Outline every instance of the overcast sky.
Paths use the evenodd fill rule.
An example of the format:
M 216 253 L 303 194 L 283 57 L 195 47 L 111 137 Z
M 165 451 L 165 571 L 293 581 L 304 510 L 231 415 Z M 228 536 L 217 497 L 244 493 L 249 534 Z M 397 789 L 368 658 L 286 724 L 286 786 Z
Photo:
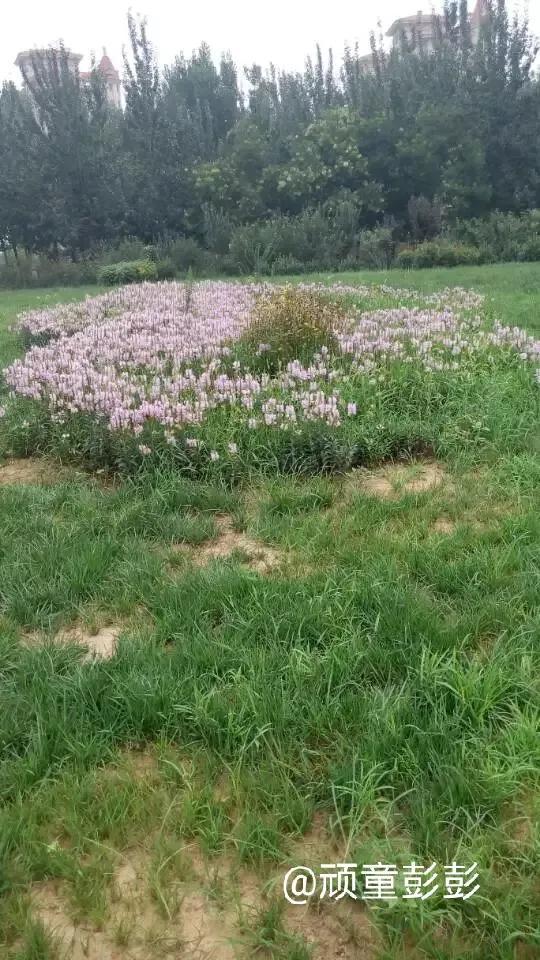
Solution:
M 240 67 L 256 62 L 266 66 L 272 60 L 279 68 L 302 68 L 307 53 L 312 52 L 317 41 L 325 50 L 331 45 L 337 63 L 346 42 L 352 45 L 358 40 L 362 52 L 369 52 L 369 35 L 380 20 L 385 31 L 396 17 L 415 14 L 420 8 L 429 13 L 433 3 L 420 0 L 380 0 L 376 3 L 365 0 L 274 0 L 260 3 L 251 0 L 132 0 L 132 12 L 147 17 L 149 34 L 161 64 L 170 63 L 179 51 L 188 54 L 204 40 L 209 43 L 215 57 L 227 49 Z M 0 79 L 19 79 L 18 70 L 12 65 L 19 50 L 52 45 L 62 39 L 67 47 L 84 55 L 82 69 L 88 68 L 91 51 L 100 56 L 104 45 L 117 67 L 121 67 L 123 45 L 127 39 L 126 16 L 131 0 L 22 0 L 15 2 L 4 0 L 0 33 Z M 540 35 L 540 2 L 530 0 L 529 10 L 531 26 Z M 523 0 L 509 0 L 522 10 L 527 8 Z

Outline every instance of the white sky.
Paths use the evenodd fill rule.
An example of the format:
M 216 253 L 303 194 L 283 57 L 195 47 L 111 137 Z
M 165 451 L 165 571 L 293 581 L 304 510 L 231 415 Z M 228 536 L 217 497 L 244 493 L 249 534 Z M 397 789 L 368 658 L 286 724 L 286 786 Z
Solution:
M 324 49 L 333 47 L 335 63 L 339 63 L 345 42 L 352 45 L 358 40 L 362 52 L 369 52 L 369 35 L 380 20 L 385 31 L 396 17 L 415 14 L 420 9 L 430 13 L 433 0 L 379 0 L 378 4 L 359 0 L 280 0 L 198 0 L 131 0 L 133 12 L 147 17 L 149 34 L 161 64 L 170 63 L 179 51 L 188 54 L 204 40 L 210 44 L 215 58 L 228 49 L 239 67 L 256 62 L 266 66 L 272 59 L 278 68 L 302 68 L 306 55 L 313 52 L 318 41 Z M 67 47 L 84 55 L 82 69 L 88 68 L 91 51 L 100 56 L 103 45 L 120 71 L 122 45 L 127 43 L 126 15 L 130 0 L 20 0 L 14 3 L 2 0 L 0 35 L 0 82 L 5 79 L 19 80 L 19 71 L 12 65 L 18 51 L 36 46 L 46 47 L 62 39 Z M 540 2 L 530 0 L 529 13 L 532 28 L 540 35 Z M 511 8 L 527 9 L 524 0 L 509 0 Z

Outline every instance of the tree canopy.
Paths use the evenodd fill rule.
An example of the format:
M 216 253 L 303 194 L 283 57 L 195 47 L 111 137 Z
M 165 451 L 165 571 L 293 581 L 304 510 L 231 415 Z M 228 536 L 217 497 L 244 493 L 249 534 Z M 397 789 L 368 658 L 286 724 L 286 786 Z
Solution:
M 124 62 L 124 110 L 109 106 L 100 72 L 94 68 L 88 81 L 71 68 L 65 51 L 50 51 L 46 66 L 37 62 L 22 91 L 7 82 L 0 91 L 0 244 L 55 255 L 62 248 L 75 259 L 104 242 L 132 236 L 148 242 L 170 236 L 189 236 L 208 244 L 208 223 L 224 218 L 234 226 L 282 215 L 295 217 L 315 208 L 332 209 L 344 202 L 361 226 L 385 223 L 414 232 L 410 198 L 434 205 L 446 220 L 482 216 L 492 210 L 519 212 L 540 206 L 540 82 L 534 68 L 537 46 L 525 21 L 509 19 L 504 0 L 492 0 L 477 43 L 472 43 L 467 0 L 447 3 L 441 17 L 434 51 L 403 39 L 389 53 L 372 37 L 372 70 L 367 70 L 358 50 L 346 49 L 338 67 L 331 50 L 325 57 L 319 47 L 300 72 L 285 72 L 255 64 L 244 70 L 242 89 L 237 68 L 227 55 L 217 64 L 205 43 L 187 59 L 182 53 L 164 70 L 158 65 L 145 23 L 128 16 L 129 51 Z

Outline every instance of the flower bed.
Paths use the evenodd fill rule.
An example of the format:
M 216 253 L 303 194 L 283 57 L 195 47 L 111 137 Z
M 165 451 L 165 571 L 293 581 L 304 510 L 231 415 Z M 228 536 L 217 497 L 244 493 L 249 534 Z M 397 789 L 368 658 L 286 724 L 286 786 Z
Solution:
M 499 363 L 538 364 L 540 345 L 520 329 L 486 325 L 481 315 L 482 297 L 459 289 L 428 297 L 409 291 L 344 286 L 301 285 L 300 289 L 340 304 L 331 350 L 324 344 L 309 358 L 296 358 L 269 374 L 260 360 L 269 344 L 262 343 L 249 356 L 239 349 L 259 297 L 271 297 L 275 288 L 253 284 L 206 282 L 192 285 L 169 283 L 132 286 L 78 303 L 30 313 L 20 318 L 19 329 L 39 342 L 3 373 L 13 396 L 32 401 L 51 424 L 64 425 L 78 417 L 138 443 L 132 449 L 145 458 L 163 444 L 189 451 L 205 448 L 212 463 L 225 454 L 236 455 L 245 435 L 257 430 L 301 433 L 304 426 L 315 422 L 335 430 L 349 421 L 379 420 L 386 415 L 411 408 L 411 388 L 420 394 L 425 408 L 426 388 L 436 406 L 448 389 L 448 378 L 467 379 L 481 366 L 486 370 Z M 74 434 L 62 432 L 64 448 Z

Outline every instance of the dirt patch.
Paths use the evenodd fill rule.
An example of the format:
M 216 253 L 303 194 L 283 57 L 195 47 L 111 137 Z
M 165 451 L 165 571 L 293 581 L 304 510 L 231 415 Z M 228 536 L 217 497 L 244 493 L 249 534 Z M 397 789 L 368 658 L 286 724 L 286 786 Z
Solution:
M 283 877 L 291 863 L 311 863 L 316 870 L 321 862 L 339 862 L 341 844 L 330 833 L 327 816 L 316 814 L 309 832 L 292 842 L 288 862 L 257 871 L 243 864 L 231 850 L 209 858 L 196 841 L 184 841 L 177 835 L 164 837 L 161 830 L 146 836 L 141 845 L 115 851 L 108 846 L 108 853 L 114 855 L 113 867 L 108 867 L 98 899 L 106 905 L 91 921 L 85 904 L 82 916 L 69 881 L 46 881 L 34 884 L 30 892 L 31 913 L 55 942 L 59 958 L 73 960 L 156 960 L 168 957 L 181 957 L 187 960 L 247 960 L 260 951 L 265 912 L 277 902 L 280 919 L 276 942 L 286 950 L 289 936 L 305 941 L 314 960 L 352 960 L 360 957 L 370 960 L 376 956 L 379 940 L 368 909 L 360 902 L 312 901 L 306 906 L 293 906 L 285 901 L 282 892 Z M 133 760 L 143 777 L 156 775 L 156 758 L 153 751 L 134 751 Z M 130 751 L 122 752 L 120 771 L 131 769 Z
M 0 465 L 0 486 L 21 485 L 48 485 L 57 484 L 73 478 L 75 472 L 59 464 L 37 458 L 22 458 L 10 460 Z
M 246 533 L 235 531 L 231 517 L 224 515 L 220 515 L 215 518 L 219 536 L 215 540 L 205 543 L 190 551 L 191 558 L 198 566 L 205 566 L 212 560 L 218 558 L 227 558 L 234 554 L 239 554 L 251 568 L 262 574 L 267 574 L 274 570 L 281 564 L 283 557 L 280 551 L 250 537 Z
M 387 464 L 374 471 L 369 471 L 362 469 L 356 470 L 349 478 L 347 485 L 351 492 L 362 491 L 370 495 L 383 499 L 395 499 L 408 494 L 419 494 L 431 491 L 441 487 L 445 480 L 446 475 L 443 466 L 435 461 L 418 463 L 404 464 Z
M 125 627 L 118 625 L 104 626 L 94 633 L 79 626 L 60 631 L 55 637 L 55 642 L 62 643 L 76 643 L 86 648 L 87 652 L 84 659 L 109 659 L 115 654 L 117 639 Z
M 83 660 L 87 661 L 95 659 L 109 659 L 114 655 L 118 637 L 126 628 L 126 624 L 111 624 L 94 630 L 80 625 L 71 626 L 60 630 L 52 638 L 54 643 L 59 645 L 76 644 L 85 649 Z M 42 645 L 47 636 L 38 631 L 25 633 L 21 641 L 29 646 Z
M 149 853 L 136 850 L 121 858 L 109 888 L 107 915 L 100 927 L 72 918 L 65 886 L 50 881 L 35 885 L 31 898 L 33 915 L 55 941 L 61 956 L 75 960 L 151 960 L 168 956 L 181 956 L 187 960 L 244 960 L 253 955 L 253 942 L 250 930 L 258 934 L 257 915 L 268 905 L 267 894 L 270 885 L 224 856 L 206 862 L 195 847 L 187 851 L 192 867 L 182 871 L 182 877 L 169 877 L 163 887 L 170 915 L 164 915 L 156 890 L 159 871 L 153 870 Z M 359 957 L 370 960 L 376 956 L 378 941 L 366 907 L 358 902 L 314 902 L 304 906 L 285 904 L 282 915 L 283 928 L 287 933 L 305 939 L 314 960 L 355 960 Z M 280 874 L 273 885 L 274 896 L 281 897 Z
M 380 944 L 366 908 L 354 901 L 327 902 L 313 901 L 305 906 L 288 906 L 284 918 L 284 925 L 290 932 L 302 936 L 310 947 L 312 960 L 368 960 L 372 960 L 379 955 Z
M 77 923 L 72 918 L 64 888 L 49 882 L 37 885 L 32 896 L 33 914 L 56 942 L 64 955 L 72 960 L 151 960 L 171 956 L 181 956 L 187 960 L 235 960 L 249 956 L 246 938 L 241 930 L 239 901 L 250 910 L 262 895 L 259 885 L 254 893 L 251 881 L 239 883 L 236 876 L 233 880 L 229 862 L 222 858 L 213 868 L 201 858 L 197 851 L 189 848 L 188 860 L 193 852 L 193 867 L 166 881 L 152 865 L 151 856 L 145 851 L 131 851 L 118 866 L 109 889 L 109 906 L 105 920 L 99 929 L 85 922 Z M 221 882 L 228 884 L 224 898 L 210 896 L 210 877 L 216 880 L 218 869 Z M 168 916 L 160 907 L 160 897 L 167 903 Z
M 442 517 L 435 520 L 431 526 L 431 532 L 446 535 L 451 535 L 455 531 L 456 525 L 453 521 L 447 518 Z

